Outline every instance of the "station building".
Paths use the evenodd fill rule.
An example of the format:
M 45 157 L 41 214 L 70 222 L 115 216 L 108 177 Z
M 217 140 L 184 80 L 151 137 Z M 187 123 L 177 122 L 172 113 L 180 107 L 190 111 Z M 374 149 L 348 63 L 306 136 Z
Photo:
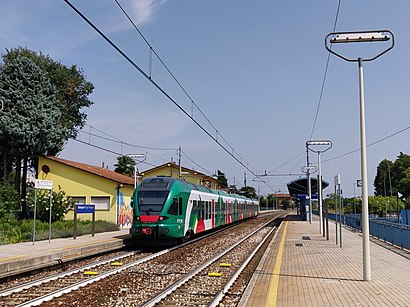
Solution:
M 95 216 L 96 220 L 104 220 L 115 223 L 122 227 L 130 227 L 132 220 L 131 198 L 134 190 L 134 178 L 120 174 L 102 167 L 85 164 L 56 157 L 49 157 L 40 156 L 38 166 L 38 179 L 53 181 L 53 189 L 57 191 L 59 186 L 65 192 L 67 196 L 75 199 L 77 204 L 95 204 Z M 213 189 L 218 189 L 218 180 L 196 171 L 181 166 L 181 172 L 178 164 L 171 162 L 144 171 L 138 175 L 138 183 L 144 178 L 161 176 L 179 178 L 181 173 L 181 179 L 197 184 L 203 185 Z M 91 219 L 90 213 L 83 215 L 78 215 L 78 219 Z M 65 217 L 67 219 L 73 219 L 74 211 L 70 210 Z

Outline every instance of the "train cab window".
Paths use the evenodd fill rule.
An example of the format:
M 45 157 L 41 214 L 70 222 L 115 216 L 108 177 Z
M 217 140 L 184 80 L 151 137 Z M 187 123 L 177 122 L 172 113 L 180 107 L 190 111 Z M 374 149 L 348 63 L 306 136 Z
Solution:
M 173 202 L 169 208 L 167 212 L 168 214 L 173 215 L 178 215 L 178 209 L 179 203 L 178 205 L 178 200 L 179 199 L 175 198 L 174 197 Z
M 162 210 L 162 208 L 169 193 L 169 191 L 139 191 L 137 197 L 138 210 L 142 216 L 147 216 L 151 215 L 155 216 L 159 216 Z
M 182 198 L 177 199 L 179 200 L 178 203 L 178 215 L 182 215 L 183 214 L 182 199 Z

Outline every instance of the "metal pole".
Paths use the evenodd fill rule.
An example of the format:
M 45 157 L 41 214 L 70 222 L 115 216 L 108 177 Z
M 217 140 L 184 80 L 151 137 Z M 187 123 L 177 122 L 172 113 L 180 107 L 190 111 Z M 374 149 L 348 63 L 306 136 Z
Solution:
M 338 207 L 339 213 L 339 240 L 340 246 L 341 248 L 342 240 L 342 232 L 341 234 L 342 228 L 342 203 L 343 201 L 341 193 L 341 187 L 339 183 L 338 190 L 338 194 L 339 198 L 338 203 L 339 209 Z
M 182 173 L 181 158 L 181 146 L 179 146 L 178 154 L 179 158 L 179 179 L 182 179 Z
M 320 151 L 318 151 L 318 192 L 319 210 L 320 228 L 320 233 L 322 233 L 322 230 L 324 226 L 323 223 L 322 204 L 322 188 L 321 175 L 320 156 Z
M 364 95 L 363 72 L 362 58 L 358 58 L 359 74 L 360 102 L 360 119 L 361 153 L 361 162 L 362 196 L 362 230 L 363 252 L 363 278 L 366 282 L 371 280 L 370 246 L 369 233 L 368 197 L 367 172 L 367 156 L 366 141 L 365 118 Z
M 311 184 L 310 173 L 309 166 L 310 168 L 309 157 L 309 150 L 307 147 L 307 162 L 308 170 L 307 168 L 308 186 L 309 204 L 309 221 L 311 225 L 312 223 L 312 201 Z
M 339 234 L 340 240 L 340 247 L 342 247 L 342 200 L 341 187 L 339 183 L 338 187 L 339 203 L 339 226 L 340 236 Z
M 136 189 L 137 183 L 137 164 L 135 160 L 134 161 L 135 165 L 134 163 L 134 190 Z
M 33 246 L 35 241 L 36 235 L 36 201 L 37 189 L 35 188 L 34 209 L 34 213 L 33 230 Z
M 51 243 L 51 231 L 52 215 L 52 190 L 50 190 L 49 199 L 50 197 L 49 216 L 49 243 Z
M 335 195 L 335 217 L 336 233 L 336 245 L 338 245 L 338 224 L 337 211 L 338 207 L 337 206 L 338 202 L 337 191 L 337 186 L 335 183 L 334 187 Z

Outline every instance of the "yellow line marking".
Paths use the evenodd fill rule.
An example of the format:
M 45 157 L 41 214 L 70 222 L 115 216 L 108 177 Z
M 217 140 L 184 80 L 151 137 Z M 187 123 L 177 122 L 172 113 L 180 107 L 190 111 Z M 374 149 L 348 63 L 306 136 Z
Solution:
M 286 221 L 285 223 L 283 232 L 279 247 L 274 266 L 268 292 L 268 296 L 265 302 L 265 306 L 274 307 L 277 305 L 278 291 L 280 272 L 282 261 L 284 247 L 286 236 L 288 222 Z

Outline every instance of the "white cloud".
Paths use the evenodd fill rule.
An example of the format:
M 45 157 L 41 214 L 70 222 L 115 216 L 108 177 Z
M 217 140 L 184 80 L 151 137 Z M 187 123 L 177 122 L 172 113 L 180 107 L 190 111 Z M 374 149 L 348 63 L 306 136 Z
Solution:
M 135 23 L 138 25 L 149 22 L 152 18 L 154 13 L 154 10 L 160 5 L 161 5 L 167 1 L 165 0 L 135 0 L 132 4 L 132 11 L 135 19 Z

